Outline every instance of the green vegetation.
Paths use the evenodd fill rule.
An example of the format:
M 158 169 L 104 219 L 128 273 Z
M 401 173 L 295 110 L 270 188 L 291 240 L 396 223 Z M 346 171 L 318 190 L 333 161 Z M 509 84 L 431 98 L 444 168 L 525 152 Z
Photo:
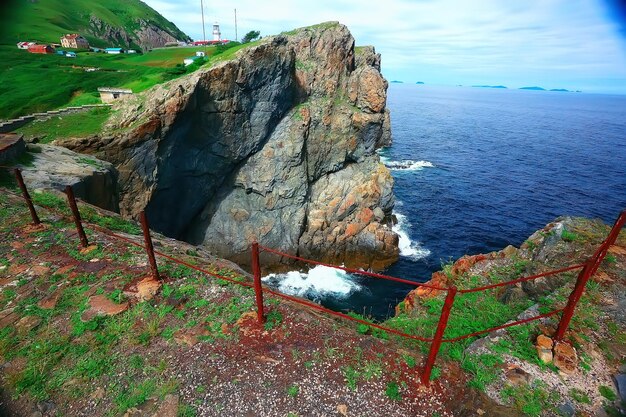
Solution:
M 241 41 L 241 43 L 248 43 L 257 39 L 260 37 L 260 31 L 249 31 L 249 32 L 245 34 Z
M 132 89 L 135 93 L 140 92 L 159 84 L 192 72 L 203 66 L 226 60 L 232 59 L 237 51 L 255 45 L 260 41 L 244 44 L 234 42 L 224 45 L 205 47 L 182 47 L 157 49 L 142 55 L 112 55 L 90 52 L 79 52 L 76 58 L 69 60 L 63 56 L 30 54 L 13 46 L 0 46 L 0 54 L 3 58 L 3 65 L 0 69 L 0 93 L 3 97 L 0 107 L 0 119 L 7 119 L 35 112 L 41 112 L 73 105 L 94 104 L 100 103 L 99 95 L 97 91 L 98 87 L 115 87 Z M 33 135 L 51 130 L 46 140 L 50 141 L 57 137 L 73 135 L 78 136 L 91 134 L 99 130 L 108 116 L 108 110 L 93 110 L 87 119 L 84 114 L 56 117 L 46 122 L 34 123 L 19 130 L 24 133 Z M 207 57 L 196 61 L 188 66 L 181 65 L 183 60 L 197 51 L 206 51 Z M 86 68 L 98 68 L 98 71 L 86 72 Z M 21 88 L 13 88 L 17 84 Z
M 0 55 L 4 59 L 0 71 L 0 93 L 3 97 L 0 107 L 0 118 L 7 119 L 30 113 L 46 111 L 73 105 L 100 103 L 98 91 L 98 87 L 112 87 L 129 88 L 136 92 L 140 92 L 158 84 L 191 72 L 199 66 L 180 67 L 175 71 L 177 64 L 182 64 L 183 59 L 205 48 L 166 48 L 152 51 L 142 55 L 112 55 L 90 52 L 78 52 L 76 58 L 70 60 L 64 56 L 31 54 L 26 51 L 17 49 L 15 45 L 5 46 L 0 45 Z M 216 53 L 216 47 L 207 47 L 207 56 Z M 96 71 L 86 72 L 86 68 L 100 68 Z
M 574 388 L 569 391 L 570 396 L 574 401 L 585 404 L 591 404 L 591 401 L 589 397 L 585 392 L 575 388 Z
M 562 232 L 561 237 L 564 241 L 568 242 L 572 242 L 578 239 L 578 235 L 565 229 Z
M 604 385 L 603 385 L 599 387 L 599 391 L 601 395 L 605 398 L 610 401 L 614 401 L 617 399 L 617 395 L 612 388 Z
M 507 386 L 502 390 L 501 395 L 504 400 L 510 402 L 514 407 L 527 416 L 538 417 L 547 411 L 554 411 L 558 398 L 558 394 L 554 393 L 549 393 L 546 389 L 545 385 L 540 381 L 536 381 L 532 386 L 525 385 L 513 386 Z
M 294 384 L 289 387 L 287 391 L 287 394 L 292 397 L 296 397 L 298 395 L 299 391 L 299 386 Z
M 124 47 L 128 46 L 112 40 L 108 41 L 101 39 L 107 27 L 103 27 L 94 35 L 87 30 L 91 28 L 90 20 L 92 16 L 102 21 L 105 25 L 118 29 L 122 29 L 133 36 L 134 32 L 140 28 L 138 20 L 143 20 L 168 32 L 175 38 L 182 40 L 189 39 L 176 26 L 144 3 L 138 0 L 48 0 L 35 2 L 15 0 L 3 1 L 0 8 L 3 18 L 3 27 L 0 33 L 0 44 L 8 44 L 13 46 L 20 41 L 35 41 L 49 43 L 59 43 L 61 35 L 68 33 L 79 33 L 89 40 L 91 45 L 101 47 L 117 46 Z M 137 43 L 130 46 L 137 49 Z
M 49 143 L 58 138 L 69 137 L 85 137 L 99 132 L 111 113 L 110 108 L 96 108 L 86 112 L 57 116 L 44 121 L 35 121 L 28 124 L 21 128 L 16 130 L 17 133 L 21 133 L 28 137 L 40 137 L 40 143 Z M 82 158 L 88 163 L 86 158 Z M 92 159 L 88 161 L 94 162 Z
M 468 385 L 479 390 L 484 391 L 487 385 L 496 380 L 498 376 L 500 368 L 503 363 L 501 358 L 492 354 L 482 354 L 480 355 L 466 355 L 461 364 L 463 369 L 469 373 L 473 378 L 469 381 Z
M 282 32 L 282 34 L 287 35 L 294 35 L 302 32 L 309 31 L 325 30 L 328 29 L 333 28 L 339 25 L 339 23 L 335 21 L 328 21 L 330 22 L 325 22 L 318 24 L 313 25 L 294 29 L 289 31 Z
M 399 386 L 396 382 L 392 381 L 387 384 L 387 389 L 386 387 L 385 393 L 387 397 L 395 401 L 399 401 L 402 400 L 402 396 L 399 391 Z

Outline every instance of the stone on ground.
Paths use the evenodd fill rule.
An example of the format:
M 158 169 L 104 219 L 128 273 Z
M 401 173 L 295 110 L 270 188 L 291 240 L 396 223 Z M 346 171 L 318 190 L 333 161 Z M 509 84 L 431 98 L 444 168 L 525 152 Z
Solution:
M 101 294 L 90 297 L 89 302 L 90 307 L 81 317 L 81 321 L 88 321 L 98 316 L 111 316 L 119 314 L 127 310 L 129 306 L 128 302 L 118 304 Z
M 554 364 L 559 370 L 565 374 L 569 375 L 574 373 L 577 369 L 578 361 L 576 350 L 572 346 L 567 343 L 561 342 L 556 342 L 554 349 Z

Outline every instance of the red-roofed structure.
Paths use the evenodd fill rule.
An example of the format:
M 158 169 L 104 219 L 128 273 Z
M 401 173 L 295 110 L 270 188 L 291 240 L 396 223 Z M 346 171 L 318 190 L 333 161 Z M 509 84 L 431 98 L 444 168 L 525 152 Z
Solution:
M 53 49 L 50 45 L 46 45 L 34 44 L 36 45 L 32 45 L 28 46 L 28 51 L 29 53 L 50 54 L 54 53 L 54 47 Z

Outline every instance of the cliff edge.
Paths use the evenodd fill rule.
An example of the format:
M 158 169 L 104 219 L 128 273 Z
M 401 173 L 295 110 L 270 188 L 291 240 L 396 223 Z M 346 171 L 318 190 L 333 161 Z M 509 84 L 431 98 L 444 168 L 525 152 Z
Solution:
M 217 62 L 188 76 L 158 86 L 130 100 L 116 105 L 114 116 L 99 136 L 62 144 L 77 151 L 94 154 L 114 164 L 119 172 L 121 214 L 135 217 L 145 208 L 153 228 L 171 237 L 203 245 L 219 255 L 241 262 L 248 261 L 250 244 L 254 241 L 288 253 L 361 267 L 381 268 L 395 261 L 398 255 L 398 238 L 390 226 L 394 201 L 392 176 L 380 162 L 375 150 L 391 141 L 389 112 L 386 108 L 387 81 L 380 74 L 380 57 L 372 47 L 355 48 L 353 38 L 345 26 L 331 22 L 263 39 Z

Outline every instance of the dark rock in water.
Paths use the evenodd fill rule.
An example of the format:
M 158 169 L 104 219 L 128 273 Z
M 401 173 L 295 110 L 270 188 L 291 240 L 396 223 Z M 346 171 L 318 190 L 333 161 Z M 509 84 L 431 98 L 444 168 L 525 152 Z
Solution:
M 282 251 L 354 266 L 380 268 L 390 264 L 398 258 L 397 235 L 379 220 L 380 214 L 390 215 L 394 204 L 393 180 L 388 170 L 379 161 L 376 149 L 391 143 L 390 120 L 386 104 L 387 81 L 380 74 L 380 57 L 371 46 L 354 50 L 354 40 L 345 26 L 331 23 L 297 30 L 294 34 L 264 38 L 260 43 L 239 51 L 232 60 L 222 62 L 159 86 L 115 106 L 116 113 L 100 136 L 78 141 L 66 141 L 63 145 L 82 152 L 93 153 L 117 166 L 121 191 L 120 209 L 122 214 L 135 217 L 145 208 L 152 227 L 168 236 L 203 245 L 218 255 L 242 262 L 249 262 L 249 247 L 253 241 Z

